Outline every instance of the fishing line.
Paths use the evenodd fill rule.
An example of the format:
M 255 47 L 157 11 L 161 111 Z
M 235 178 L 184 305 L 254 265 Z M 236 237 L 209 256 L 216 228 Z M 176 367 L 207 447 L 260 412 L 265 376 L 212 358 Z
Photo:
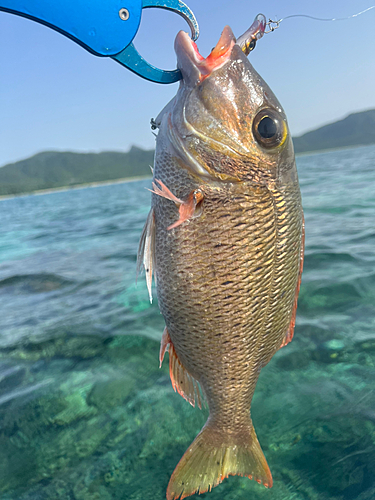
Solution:
M 269 29 L 263 33 L 269 33 L 275 31 L 279 27 L 280 23 L 286 19 L 290 18 L 299 17 L 303 17 L 319 21 L 341 21 L 351 19 L 363 14 L 375 8 L 375 5 L 374 5 L 366 9 L 357 13 L 346 17 L 338 18 L 321 18 L 309 15 L 303 14 L 296 14 L 287 16 L 279 20 L 273 20 L 269 19 L 267 25 Z

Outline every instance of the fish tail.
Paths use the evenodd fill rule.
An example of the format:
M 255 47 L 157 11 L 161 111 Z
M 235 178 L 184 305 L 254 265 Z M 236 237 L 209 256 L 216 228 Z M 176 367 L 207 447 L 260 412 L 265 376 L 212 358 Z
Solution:
M 259 443 L 252 422 L 237 434 L 227 433 L 214 424 L 208 421 L 181 459 L 171 477 L 167 491 L 167 500 L 183 499 L 195 493 L 203 493 L 215 487 L 230 475 L 246 476 L 257 481 L 267 487 L 272 487 L 272 476 L 266 460 Z

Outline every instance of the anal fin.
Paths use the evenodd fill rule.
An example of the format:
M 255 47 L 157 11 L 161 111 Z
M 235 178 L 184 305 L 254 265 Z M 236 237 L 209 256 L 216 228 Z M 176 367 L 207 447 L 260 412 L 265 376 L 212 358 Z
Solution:
M 195 408 L 196 403 L 201 410 L 202 406 L 202 399 L 200 387 L 198 381 L 193 377 L 189 373 L 182 364 L 178 357 L 168 332 L 166 327 L 162 335 L 159 358 L 161 367 L 165 353 L 169 349 L 169 370 L 172 386 L 175 392 L 176 391 Z
M 154 210 L 151 208 L 141 235 L 137 257 L 137 278 L 141 270 L 143 264 L 146 276 L 146 280 L 150 301 L 152 304 L 152 276 L 155 269 L 155 221 Z

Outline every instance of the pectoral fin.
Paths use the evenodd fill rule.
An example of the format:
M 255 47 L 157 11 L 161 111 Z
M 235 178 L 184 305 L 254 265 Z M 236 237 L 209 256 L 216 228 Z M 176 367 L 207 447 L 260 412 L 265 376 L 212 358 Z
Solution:
M 137 278 L 141 270 L 143 264 L 146 276 L 146 280 L 150 301 L 152 304 L 152 277 L 155 267 L 155 221 L 154 210 L 151 209 L 146 220 L 146 222 L 141 235 L 137 257 Z
M 153 189 L 149 191 L 153 193 L 172 201 L 176 203 L 178 206 L 184 203 L 184 202 L 175 196 L 166 186 L 162 181 L 155 179 L 155 182 L 152 182 Z
M 174 202 L 179 209 L 179 219 L 167 228 L 169 230 L 179 226 L 184 222 L 190 219 L 199 215 L 200 213 L 197 209 L 203 200 L 203 195 L 200 189 L 195 190 L 190 193 L 186 201 L 180 200 L 182 199 L 176 197 L 165 185 L 162 181 L 155 179 L 155 182 L 152 183 L 154 189 L 151 192 Z

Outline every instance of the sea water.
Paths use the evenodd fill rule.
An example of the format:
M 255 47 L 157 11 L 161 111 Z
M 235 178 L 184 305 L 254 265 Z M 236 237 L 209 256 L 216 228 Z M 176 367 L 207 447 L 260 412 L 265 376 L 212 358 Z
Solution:
M 158 369 L 159 343 L 164 324 L 155 301 L 150 305 L 143 275 L 136 284 L 135 268 L 138 240 L 150 206 L 149 180 L 48 194 L 18 197 L 0 201 L 0 500 L 162 500 L 173 469 L 206 420 L 207 410 L 194 409 L 171 389 L 167 363 Z M 375 145 L 297 157 L 297 161 L 306 220 L 306 254 L 294 342 L 279 351 L 261 373 L 252 405 L 253 422 L 275 480 L 271 491 L 246 478 L 231 477 L 202 497 L 211 500 L 352 500 L 374 500 L 375 491 Z

